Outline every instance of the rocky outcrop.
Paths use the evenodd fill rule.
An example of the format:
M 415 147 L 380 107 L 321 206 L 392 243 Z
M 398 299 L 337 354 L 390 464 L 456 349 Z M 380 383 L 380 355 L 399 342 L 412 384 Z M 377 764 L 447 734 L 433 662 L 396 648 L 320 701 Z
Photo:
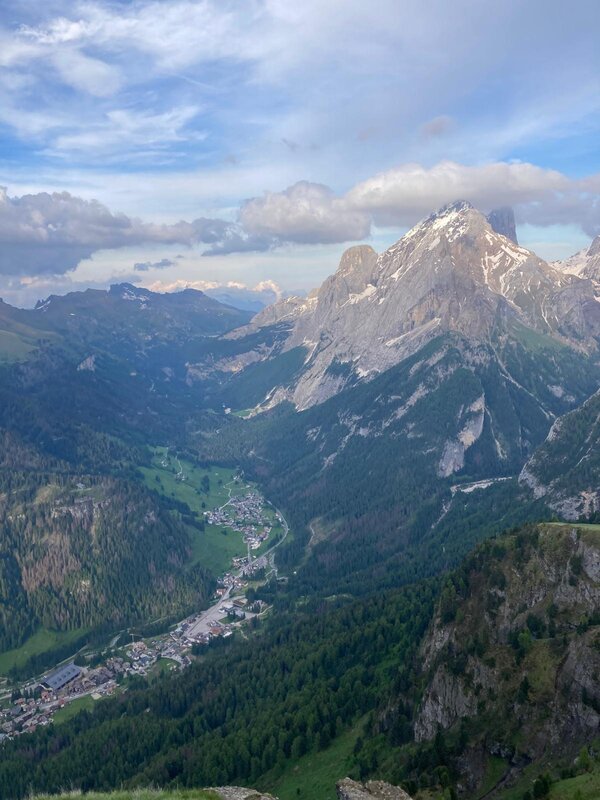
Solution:
M 369 781 L 366 783 L 360 783 L 345 777 L 345 779 L 337 783 L 336 788 L 337 796 L 338 800 L 411 800 L 410 796 L 402 789 L 382 781 Z
M 426 686 L 415 720 L 414 731 L 416 741 L 432 740 L 438 731 L 455 728 L 463 718 L 480 718 L 476 729 L 494 732 L 494 741 L 503 742 L 512 759 L 536 760 L 549 755 L 571 755 L 600 731 L 600 691 L 596 678 L 600 670 L 600 626 L 596 624 L 600 598 L 600 532 L 571 526 L 542 525 L 486 545 L 445 589 L 436 618 L 420 649 Z M 474 753 L 490 745 L 473 738 L 466 748 Z
M 504 236 L 518 245 L 514 212 L 511 207 L 502 207 L 493 210 L 488 214 L 487 219 L 494 231 Z
M 269 794 L 264 794 L 251 789 L 240 787 L 216 787 L 209 790 L 213 792 L 222 800 L 278 800 Z
M 535 498 L 543 498 L 546 504 L 564 519 L 575 520 L 588 517 L 600 510 L 600 392 L 597 392 L 577 409 L 557 419 L 553 424 L 544 443 L 536 451 L 523 467 L 519 476 L 520 485 L 529 487 Z
M 596 285 L 600 284 L 600 234 L 592 242 L 589 248 L 585 248 L 564 261 L 555 262 L 552 266 L 568 274 L 572 274 L 582 278 L 592 280 Z
M 365 784 L 346 778 L 337 783 L 336 788 L 338 800 L 411 800 L 410 796 L 402 789 L 381 781 L 370 781 Z M 222 800 L 278 800 L 271 795 L 240 787 L 218 787 L 210 789 Z

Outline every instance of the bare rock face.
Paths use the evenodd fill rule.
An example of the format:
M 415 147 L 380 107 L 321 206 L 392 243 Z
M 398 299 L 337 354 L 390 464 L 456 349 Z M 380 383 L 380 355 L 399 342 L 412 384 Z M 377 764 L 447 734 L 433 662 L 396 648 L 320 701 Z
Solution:
M 336 788 L 338 800 L 411 800 L 410 796 L 402 789 L 391 785 L 382 781 L 370 781 L 365 784 L 346 778 L 336 784 Z
M 597 457 L 600 434 L 600 392 L 596 392 L 579 407 L 555 420 L 544 443 L 537 449 L 521 470 L 519 477 L 520 484 L 529 488 L 535 498 L 544 498 L 546 504 L 564 519 L 575 520 L 588 517 L 600 510 L 600 488 L 598 479 L 599 463 Z
M 581 250 L 566 260 L 554 263 L 553 266 L 562 271 L 568 274 L 572 274 L 584 279 L 592 280 L 596 285 L 600 284 L 600 234 L 592 242 L 589 248 Z
M 600 336 L 600 303 L 596 302 L 593 282 L 551 266 L 517 243 L 512 209 L 498 209 L 486 217 L 466 201 L 449 204 L 420 223 L 379 256 L 370 246 L 354 246 L 344 253 L 337 271 L 307 298 L 288 298 L 259 313 L 247 327 L 228 335 L 237 339 L 265 327 L 277 325 L 285 328 L 278 353 L 300 347 L 306 350 L 304 365 L 284 395 L 300 410 L 321 403 L 354 383 L 369 380 L 404 360 L 440 334 L 454 331 L 474 341 L 487 341 L 499 328 L 512 329 L 515 322 L 581 348 L 595 348 L 594 336 Z
M 258 313 L 249 324 L 226 334 L 228 340 L 248 341 L 248 350 L 236 349 L 233 356 L 192 366 L 189 380 L 216 372 L 224 377 L 297 348 L 305 350 L 304 364 L 286 383 L 270 387 L 256 411 L 271 408 L 282 400 L 291 401 L 299 411 L 317 405 L 357 383 L 369 381 L 419 351 L 423 346 L 440 335 L 454 332 L 474 343 L 488 343 L 499 335 L 509 339 L 524 327 L 554 338 L 578 351 L 596 352 L 600 338 L 600 238 L 587 251 L 575 257 L 577 264 L 549 264 L 517 244 L 513 210 L 508 208 L 496 209 L 487 217 L 464 200 L 447 205 L 411 229 L 395 244 L 379 255 L 369 246 L 353 246 L 343 254 L 337 271 L 305 298 L 293 297 L 281 300 Z M 463 445 L 455 442 L 439 472 L 452 471 L 462 458 Z M 268 330 L 268 346 L 256 344 L 255 333 Z
M 507 206 L 492 210 L 487 218 L 493 230 L 511 240 L 518 245 L 514 212 L 512 208 Z
M 461 718 L 478 717 L 498 721 L 496 734 L 505 736 L 513 723 L 523 731 L 522 753 L 529 759 L 536 759 L 546 752 L 564 753 L 595 736 L 600 722 L 600 693 L 596 677 L 600 666 L 600 653 L 597 646 L 598 626 L 575 634 L 577 622 L 596 613 L 600 603 L 600 547 L 593 535 L 575 527 L 543 525 L 538 528 L 535 544 L 523 555 L 509 546 L 491 564 L 487 581 L 476 563 L 465 579 L 469 591 L 461 603 L 461 616 L 444 623 L 439 610 L 421 648 L 427 683 L 415 723 L 414 733 L 417 741 L 432 740 L 439 729 L 450 730 Z M 534 618 L 541 620 L 543 625 L 557 625 L 551 646 L 544 639 L 532 640 L 531 648 L 517 664 L 513 634 L 527 630 L 528 621 Z M 466 645 L 476 634 L 485 651 L 476 652 Z M 543 662 L 547 677 L 541 683 L 534 669 Z M 519 686 L 526 675 L 530 683 L 526 693 L 519 694 Z

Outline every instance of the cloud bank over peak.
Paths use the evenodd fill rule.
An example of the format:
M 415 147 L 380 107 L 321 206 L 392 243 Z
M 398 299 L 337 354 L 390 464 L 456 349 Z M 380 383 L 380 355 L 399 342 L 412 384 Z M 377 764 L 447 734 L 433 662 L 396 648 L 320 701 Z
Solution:
M 337 196 L 326 186 L 302 181 L 280 192 L 268 192 L 243 204 L 239 216 L 240 224 L 248 233 L 271 237 L 274 241 L 319 244 L 361 240 L 369 237 L 371 226 L 407 228 L 434 210 L 458 198 L 469 200 L 476 207 L 486 212 L 497 206 L 511 205 L 515 208 L 518 222 L 544 226 L 563 224 L 579 225 L 586 234 L 593 237 L 600 231 L 600 174 L 581 179 L 572 179 L 558 171 L 520 162 L 496 162 L 475 166 L 465 165 L 450 161 L 443 161 L 429 168 L 417 163 L 405 164 L 385 171 L 358 183 L 343 195 Z
M 261 197 L 248 200 L 242 206 L 239 217 L 242 226 L 248 233 L 294 243 L 331 243 L 363 239 L 370 234 L 370 219 L 367 213 L 348 203 L 345 198 L 337 198 L 332 190 L 324 185 L 305 181 L 301 181 L 281 192 L 267 192 Z
M 397 229 L 398 235 L 434 210 L 460 197 L 485 212 L 502 205 L 514 206 L 518 223 L 545 226 L 560 224 L 577 226 L 591 238 L 600 232 L 600 174 L 573 179 L 560 172 L 521 162 L 496 162 L 473 166 L 445 160 L 429 168 L 412 162 L 379 173 L 355 184 L 343 195 L 322 184 L 302 180 L 281 191 L 270 191 L 241 203 L 235 220 L 205 217 L 167 224 L 148 222 L 113 211 L 96 200 L 82 199 L 67 192 L 30 194 L 10 198 L 6 189 L 0 189 L 0 275 L 64 274 L 73 271 L 82 260 L 101 250 L 112 250 L 139 245 L 181 245 L 199 249 L 202 255 L 220 256 L 235 253 L 260 253 L 286 245 L 327 245 L 368 239 L 374 228 Z M 135 262 L 135 272 L 175 269 L 178 260 L 165 257 Z

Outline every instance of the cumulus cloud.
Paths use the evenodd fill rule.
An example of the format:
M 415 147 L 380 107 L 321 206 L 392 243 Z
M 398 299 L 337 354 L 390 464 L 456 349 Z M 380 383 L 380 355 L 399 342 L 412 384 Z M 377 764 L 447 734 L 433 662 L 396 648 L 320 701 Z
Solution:
M 281 192 L 270 192 L 261 197 L 245 201 L 240 212 L 240 224 L 248 232 L 270 236 L 275 242 L 326 243 L 361 240 L 369 235 L 371 224 L 382 227 L 409 227 L 441 206 L 456 199 L 467 199 L 484 212 L 503 205 L 515 206 L 518 222 L 545 226 L 559 223 L 578 224 L 588 235 L 595 236 L 600 229 L 600 176 L 572 179 L 557 171 L 519 162 L 498 162 L 475 166 L 469 166 L 450 161 L 444 161 L 430 168 L 417 164 L 407 164 L 380 173 L 355 185 L 345 195 L 337 196 L 326 186 L 305 182 L 298 183 Z
M 153 224 L 113 212 L 97 201 L 78 198 L 67 192 L 30 194 L 19 197 L 9 197 L 5 188 L 0 188 L 0 275 L 64 274 L 74 269 L 81 260 L 102 249 L 113 249 L 131 245 L 151 243 L 194 245 L 198 243 L 215 244 L 225 239 L 232 224 L 223 220 L 206 218 L 172 224 Z
M 358 184 L 349 191 L 345 198 L 347 204 L 370 214 L 375 224 L 384 226 L 411 225 L 431 211 L 455 199 L 467 199 L 484 212 L 501 205 L 512 205 L 515 209 L 518 222 L 546 226 L 557 224 L 577 224 L 590 236 L 596 235 L 600 229 L 600 175 L 581 179 L 572 179 L 560 172 L 521 162 L 498 162 L 475 166 L 468 166 L 445 160 L 428 169 L 418 164 L 408 164 L 379 174 Z
M 359 209 L 348 204 L 344 198 L 338 198 L 330 188 L 320 184 L 301 181 L 281 192 L 267 192 L 261 197 L 248 200 L 242 206 L 239 218 L 243 229 L 254 235 L 271 237 L 276 240 L 299 243 L 334 243 L 365 238 L 370 233 L 370 220 L 368 214 Z

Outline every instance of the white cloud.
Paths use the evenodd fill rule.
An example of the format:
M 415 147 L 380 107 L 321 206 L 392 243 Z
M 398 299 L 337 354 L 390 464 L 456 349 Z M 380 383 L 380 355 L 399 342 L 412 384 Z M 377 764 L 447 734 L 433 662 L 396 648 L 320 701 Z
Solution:
M 369 212 L 378 225 L 410 225 L 433 210 L 455 199 L 466 199 L 483 210 L 488 210 L 495 206 L 547 201 L 557 194 L 576 193 L 578 188 L 576 182 L 557 171 L 544 169 L 531 164 L 498 162 L 476 166 L 468 166 L 445 160 L 430 168 L 417 164 L 407 164 L 378 174 L 354 186 L 347 194 L 345 199 L 349 206 Z
M 217 281 L 177 279 L 173 281 L 155 281 L 147 286 L 151 291 L 162 292 L 175 292 L 190 288 L 202 291 L 209 296 L 229 305 L 246 310 L 257 311 L 265 306 L 273 303 L 282 297 L 283 293 L 279 285 L 271 279 L 264 280 L 253 286 L 237 281 L 229 281 L 221 283 Z
M 140 155 L 140 151 L 145 155 L 154 149 L 159 151 L 174 143 L 186 141 L 190 138 L 201 140 L 206 136 L 202 131 L 195 130 L 191 133 L 185 130 L 189 123 L 197 117 L 201 110 L 199 106 L 185 106 L 171 109 L 163 113 L 135 112 L 128 109 L 114 109 L 109 111 L 95 123 L 77 131 L 58 135 L 50 151 L 63 157 L 70 157 L 74 153 L 88 152 L 96 155 L 116 151 L 120 160 L 127 153 L 133 161 Z
M 86 55 L 78 50 L 69 48 L 57 51 L 52 57 L 52 62 L 64 83 L 76 89 L 98 97 L 104 97 L 112 95 L 120 88 L 121 78 L 119 70 L 115 67 L 100 60 Z
M 239 210 L 237 222 L 208 217 L 171 223 L 145 222 L 137 218 L 113 212 L 96 200 L 85 200 L 67 192 L 31 194 L 10 198 L 5 190 L 0 190 L 0 273 L 7 275 L 64 274 L 74 269 L 80 261 L 100 250 L 114 250 L 142 244 L 204 246 L 204 255 L 263 252 L 287 245 L 323 245 L 363 240 L 370 235 L 372 226 L 406 228 L 449 201 L 466 198 L 483 211 L 502 205 L 514 205 L 519 223 L 537 226 L 577 225 L 591 237 L 600 232 L 600 174 L 574 180 L 559 172 L 524 163 L 492 163 L 474 167 L 446 161 L 429 168 L 416 164 L 404 165 L 365 179 L 340 196 L 321 184 L 301 181 L 280 192 L 269 192 L 244 202 Z M 174 267 L 172 259 L 137 261 L 137 271 Z
M 541 168 L 532 164 L 497 162 L 474 167 L 445 160 L 430 168 L 417 164 L 408 164 L 380 173 L 357 184 L 344 195 L 336 196 L 327 186 L 302 181 L 281 192 L 266 192 L 263 196 L 245 201 L 241 208 L 239 218 L 242 227 L 248 234 L 270 237 L 274 242 L 327 243 L 362 240 L 369 235 L 371 226 L 406 228 L 446 203 L 459 199 L 467 199 L 484 212 L 503 205 L 514 205 L 519 223 L 530 223 L 538 226 L 577 223 L 590 237 L 600 232 L 600 176 L 572 179 L 557 171 Z
M 344 199 L 337 198 L 329 188 L 320 184 L 300 181 L 282 192 L 267 192 L 261 197 L 246 201 L 242 206 L 240 213 L 240 223 L 248 233 L 296 243 L 330 243 L 361 239 L 367 236 L 370 230 L 369 216 L 362 211 L 348 205 Z

